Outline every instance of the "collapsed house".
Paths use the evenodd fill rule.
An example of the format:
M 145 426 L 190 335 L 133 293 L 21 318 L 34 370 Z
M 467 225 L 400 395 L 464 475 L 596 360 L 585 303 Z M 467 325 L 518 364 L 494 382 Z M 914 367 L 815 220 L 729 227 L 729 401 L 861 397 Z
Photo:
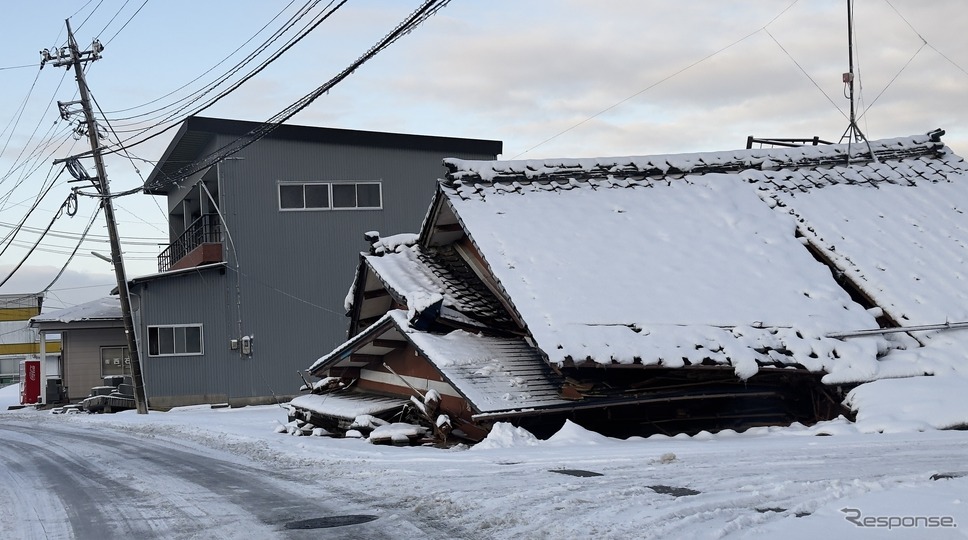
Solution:
M 474 441 L 483 438 L 495 421 L 507 421 L 547 437 L 567 419 L 610 436 L 629 436 L 817 421 L 851 413 L 842 405 L 845 391 L 877 378 L 929 375 L 962 361 L 966 338 L 952 339 L 959 321 L 968 321 L 964 266 L 968 243 L 968 165 L 941 142 L 941 130 L 926 135 L 851 144 L 623 158 L 502 161 L 444 160 L 449 172 L 440 182 L 419 234 L 382 238 L 370 232 L 371 251 L 362 255 L 346 304 L 349 320 L 348 341 L 310 366 L 309 372 L 324 381 L 305 384 L 312 391 L 291 401 L 291 416 L 334 431 L 361 427 L 360 418 L 417 419 L 440 438 L 450 433 Z

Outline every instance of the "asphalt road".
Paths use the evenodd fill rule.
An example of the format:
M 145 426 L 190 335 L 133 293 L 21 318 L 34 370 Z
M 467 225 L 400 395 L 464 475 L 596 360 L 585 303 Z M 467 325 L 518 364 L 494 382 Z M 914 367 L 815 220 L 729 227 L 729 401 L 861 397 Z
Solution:
M 344 488 L 336 495 L 327 489 L 325 472 L 289 468 L 273 469 L 270 464 L 248 462 L 237 456 L 111 430 L 100 430 L 54 422 L 32 425 L 25 421 L 0 419 L 0 538 L 76 539 L 149 538 L 217 538 L 236 539 L 291 538 L 440 538 L 460 536 L 460 531 L 442 531 L 434 523 L 419 523 L 397 510 L 390 512 L 368 506 L 364 494 L 348 500 Z

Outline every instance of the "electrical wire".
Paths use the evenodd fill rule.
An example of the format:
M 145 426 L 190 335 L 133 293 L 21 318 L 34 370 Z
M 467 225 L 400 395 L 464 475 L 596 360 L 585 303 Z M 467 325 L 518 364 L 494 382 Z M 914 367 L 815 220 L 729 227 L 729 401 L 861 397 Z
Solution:
M 284 122 L 314 102 L 318 97 L 327 92 L 401 37 L 410 33 L 427 19 L 449 4 L 450 0 L 427 0 L 364 54 L 334 77 L 305 96 L 246 134 L 223 146 L 201 159 L 189 164 L 160 180 L 145 185 L 145 190 L 154 190 L 180 181 L 227 158 L 266 136 L 276 129 Z
M 127 26 L 134 18 L 145 6 L 148 2 L 148 0 L 144 0 L 144 1 L 141 5 L 121 27 L 118 31 L 109 38 L 104 43 L 105 46 L 109 45 Z M 127 4 L 127 0 L 125 4 Z
M 124 4 L 120 7 L 104 26 L 101 31 L 95 34 L 98 41 L 100 37 L 114 21 L 120 14 L 128 4 L 131 0 L 125 0 Z
M 257 32 L 228 55 L 210 68 L 190 81 L 166 94 L 140 105 L 112 111 L 108 111 L 108 114 L 115 114 L 127 112 L 153 104 L 166 98 L 184 89 L 202 78 L 227 61 L 260 34 L 274 21 L 284 13 L 295 2 L 292 0 L 288 4 Z M 170 104 L 158 109 L 143 114 L 145 115 L 157 112 L 173 105 L 174 104 Z M 141 115 L 131 117 L 114 119 L 117 120 L 123 120 L 142 117 Z M 188 98 L 183 98 L 175 102 L 176 103 Z
M 16 273 L 36 250 L 46 234 L 46 232 L 50 230 L 56 220 L 61 216 L 63 212 L 70 204 L 73 199 L 75 205 L 76 203 L 76 195 L 73 191 L 65 200 L 60 209 L 54 216 L 45 230 L 29 250 L 20 261 L 0 283 L 0 287 L 7 283 Z
M 60 278 L 66 270 L 69 264 L 72 262 L 80 247 L 84 242 L 88 233 L 100 211 L 101 207 L 97 206 L 75 247 L 57 274 L 45 288 L 40 292 L 47 293 Z
M 180 123 L 173 123 L 154 133 L 132 143 L 128 143 L 136 138 L 164 125 L 164 122 L 159 122 L 151 126 L 139 128 L 137 134 L 123 141 L 128 148 L 146 142 L 178 126 Z M 348 0 L 344 0 L 334 8 L 322 13 L 301 30 L 299 35 L 289 40 L 285 47 L 286 50 L 302 39 L 322 22 L 327 19 Z M 224 91 L 203 105 L 192 110 L 189 115 L 198 113 L 214 104 L 219 99 L 238 88 L 241 82 L 236 82 L 229 91 Z M 263 69 L 270 63 L 279 57 L 280 52 L 278 50 L 270 59 L 265 61 L 243 80 L 247 80 Z M 120 151 L 115 144 L 102 149 L 103 154 L 115 153 Z M 309 11 L 304 11 L 291 19 L 286 29 L 290 28 L 293 24 L 304 16 Z M 91 155 L 92 151 L 86 151 L 75 157 L 85 157 Z M 322 0 L 315 0 L 307 5 L 310 9 Z M 245 64 L 240 62 L 239 67 L 227 75 L 230 76 Z M 166 120 L 181 120 L 170 114 Z M 330 1 L 327 5 L 327 9 L 331 7 L 334 1 Z M 251 55 L 245 62 L 251 61 L 255 57 Z M 276 32 L 280 35 L 272 38 L 272 42 L 283 34 Z M 219 79 L 220 83 L 226 80 L 225 76 Z M 262 51 L 271 41 L 263 44 Z M 182 107 L 178 111 L 184 111 L 186 107 Z M 205 90 L 206 94 L 212 90 Z M 192 102 L 197 101 L 197 96 Z M 123 133 L 123 130 L 116 130 Z
M 54 186 L 57 180 L 63 172 L 63 168 L 56 178 L 46 189 L 41 192 L 28 212 L 24 216 L 18 225 L 14 228 L 11 231 L 0 243 L 6 244 L 0 251 L 0 258 L 4 254 L 23 227 L 29 217 L 39 206 L 40 202 L 44 199 Z
M 115 122 L 143 118 L 156 113 L 162 113 L 145 120 L 151 121 L 166 117 L 170 119 L 227 81 L 244 67 L 253 61 L 315 8 L 323 0 L 311 0 L 298 10 L 285 24 L 245 57 L 226 72 L 196 91 L 167 105 L 141 114 L 113 119 Z M 260 34 L 276 19 L 284 13 L 293 2 L 287 6 L 250 38 L 224 59 L 194 80 L 185 85 L 186 86 L 210 72 L 233 56 L 247 44 Z M 297 41 L 306 35 L 306 27 L 304 27 Z M 177 110 L 170 113 L 166 110 L 178 106 Z M 122 124 L 118 127 L 126 127 L 134 124 Z M 331 0 L 325 9 L 329 8 L 333 4 Z M 178 105 L 187 101 L 185 105 Z M 249 78 L 253 76 L 250 71 Z
M 104 0 L 99 0 L 98 3 L 85 18 L 75 29 L 75 32 L 80 31 L 83 26 L 87 23 L 90 18 L 100 7 Z M 87 5 L 85 3 L 85 7 L 90 4 L 90 0 Z M 81 11 L 82 10 L 78 10 L 75 15 Z

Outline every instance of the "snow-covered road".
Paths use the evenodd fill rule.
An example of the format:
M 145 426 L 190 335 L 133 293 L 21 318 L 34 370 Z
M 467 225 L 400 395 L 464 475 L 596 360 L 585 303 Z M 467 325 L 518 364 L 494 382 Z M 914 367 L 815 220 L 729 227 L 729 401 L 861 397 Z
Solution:
M 664 538 L 815 539 L 819 538 L 968 539 L 968 431 L 859 433 L 855 425 L 840 419 L 814 427 L 758 428 L 741 433 L 621 440 L 605 438 L 570 424 L 549 440 L 541 441 L 503 424 L 474 448 L 384 447 L 361 440 L 289 436 L 273 430 L 287 419 L 284 408 L 268 406 L 236 409 L 186 408 L 140 416 L 131 411 L 113 415 L 52 415 L 41 410 L 0 411 L 0 538 L 103 538 L 123 536 L 180 538 L 459 538 L 463 539 Z M 310 531 L 284 529 L 286 522 L 347 515 L 375 516 L 372 522 Z M 120 494 L 126 500 L 95 505 L 92 498 Z
M 307 538 L 320 531 L 295 527 L 348 524 L 330 529 L 327 538 L 393 538 L 408 537 L 451 538 L 456 531 L 441 535 L 437 525 L 429 529 L 397 516 L 392 522 L 379 519 L 384 513 L 328 491 L 326 476 L 267 463 L 254 463 L 242 456 L 156 438 L 139 437 L 130 432 L 84 427 L 35 417 L 33 423 L 6 417 L 0 418 L 0 529 L 2 538 L 70 539 L 148 538 Z

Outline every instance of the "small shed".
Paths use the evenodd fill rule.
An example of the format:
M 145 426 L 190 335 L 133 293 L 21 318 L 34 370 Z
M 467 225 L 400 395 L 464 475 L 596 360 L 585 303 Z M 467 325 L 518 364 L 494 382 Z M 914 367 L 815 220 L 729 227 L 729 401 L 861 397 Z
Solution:
M 61 334 L 61 372 L 67 398 L 73 401 L 86 398 L 93 387 L 102 386 L 105 377 L 130 375 L 130 358 L 127 347 L 119 297 L 109 296 L 75 306 L 31 317 L 29 324 L 43 336 L 47 334 Z

